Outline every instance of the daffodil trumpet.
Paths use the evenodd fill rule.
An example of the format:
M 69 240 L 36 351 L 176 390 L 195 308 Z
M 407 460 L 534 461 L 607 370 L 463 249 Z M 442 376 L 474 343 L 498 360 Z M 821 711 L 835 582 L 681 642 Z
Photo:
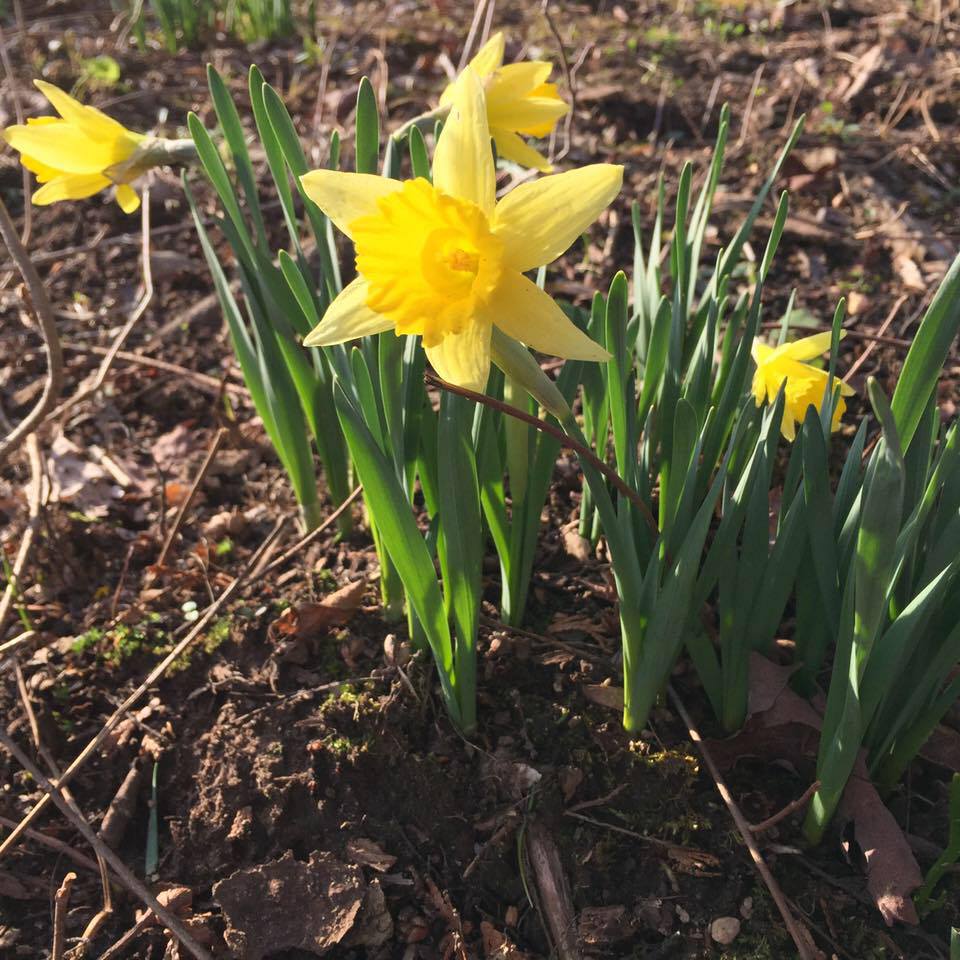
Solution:
M 140 198 L 131 184 L 146 171 L 156 166 L 188 160 L 196 153 L 191 140 L 168 140 L 152 137 L 132 131 L 94 107 L 81 103 L 54 85 L 36 79 L 35 84 L 57 111 L 58 117 L 46 116 L 31 118 L 24 124 L 7 127 L 3 132 L 3 140 L 20 153 L 23 166 L 35 174 L 41 186 L 31 197 L 35 205 L 45 205 L 66 200 L 85 199 L 105 189 L 113 188 L 116 201 L 127 214 L 139 208 Z
M 319 325 L 304 340 L 306 346 L 328 346 L 385 331 L 419 336 L 433 367 L 444 380 L 482 392 L 489 374 L 493 328 L 539 351 L 568 359 L 604 361 L 609 355 L 570 320 L 552 298 L 523 274 L 555 259 L 581 235 L 620 191 L 623 167 L 600 163 L 522 184 L 497 201 L 495 197 L 495 174 L 483 88 L 472 67 L 466 69 L 458 82 L 449 116 L 437 143 L 433 163 L 433 182 L 420 178 L 406 181 L 330 170 L 314 170 L 300 178 L 304 191 L 355 245 L 358 276 L 333 301 Z
M 825 371 L 810 365 L 809 361 L 814 360 L 831 349 L 832 332 L 824 332 L 773 348 L 757 339 L 752 343 L 752 354 L 756 367 L 751 390 L 757 406 L 773 402 L 783 385 L 785 392 L 785 406 L 781 428 L 782 435 L 789 441 L 795 440 L 797 424 L 803 423 L 808 406 L 813 406 L 820 412 L 827 397 L 829 374 Z M 837 431 L 846 408 L 843 397 L 853 395 L 854 389 L 840 381 L 834 381 L 834 388 L 839 394 L 833 407 L 831 419 L 831 431 Z

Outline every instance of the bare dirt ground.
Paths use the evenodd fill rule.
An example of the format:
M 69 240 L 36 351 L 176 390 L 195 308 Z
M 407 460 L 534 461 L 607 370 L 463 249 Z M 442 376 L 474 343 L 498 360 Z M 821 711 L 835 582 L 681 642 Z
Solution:
M 490 560 L 480 654 L 480 731 L 467 743 L 443 717 L 428 663 L 408 659 L 403 630 L 379 616 L 375 554 L 363 529 L 343 540 L 331 531 L 239 586 L 172 669 L 150 688 L 70 784 L 74 799 L 96 828 L 111 814 L 110 845 L 143 878 L 152 810 L 157 814 L 158 860 L 148 881 L 217 955 L 358 958 L 547 958 L 551 950 L 529 854 L 551 843 L 558 851 L 583 956 L 777 958 L 792 955 L 792 942 L 677 714 L 665 705 L 639 740 L 623 733 L 608 688 L 619 683 L 617 618 L 604 564 L 571 554 L 563 528 L 576 516 L 580 487 L 575 461 L 559 462 L 525 632 L 496 627 L 497 566 Z M 793 288 L 806 325 L 826 326 L 841 295 L 850 305 L 842 362 L 856 388 L 872 373 L 890 390 L 910 336 L 960 241 L 958 132 L 960 11 L 946 3 L 562 3 L 550 4 L 551 24 L 536 4 L 498 4 L 510 56 L 564 57 L 562 89 L 576 91 L 572 124 L 554 142 L 567 165 L 606 159 L 627 165 L 620 203 L 550 274 L 554 292 L 583 303 L 632 260 L 631 200 L 649 230 L 661 173 L 669 198 L 686 159 L 702 175 L 723 102 L 733 106 L 732 134 L 707 260 L 733 232 L 797 116 L 807 114 L 805 132 L 782 177 L 792 209 L 767 298 L 767 320 L 778 320 Z M 243 387 L 175 174 L 160 174 L 151 186 L 153 297 L 97 393 L 69 407 L 42 431 L 41 458 L 51 486 L 12 622 L 0 642 L 30 627 L 38 638 L 5 663 L 0 698 L 9 734 L 36 759 L 33 736 L 62 769 L 250 561 L 279 521 L 287 521 L 261 568 L 298 541 L 293 500 Z M 336 128 L 348 154 L 358 79 L 370 75 L 392 126 L 426 108 L 445 83 L 444 60 L 457 64 L 471 14 L 464 4 L 412 2 L 329 4 L 316 15 L 320 49 L 294 39 L 246 48 L 211 35 L 203 52 L 140 52 L 122 37 L 124 21 L 105 3 L 28 3 L 26 33 L 5 17 L 4 34 L 29 116 L 43 107 L 28 83 L 37 73 L 69 90 L 89 58 L 106 53 L 121 65 L 119 82 L 83 95 L 133 128 L 182 136 L 188 109 L 213 127 L 203 68 L 210 61 L 229 79 L 245 117 L 245 71 L 253 61 L 282 93 L 317 166 Z M 65 349 L 67 396 L 95 372 L 141 294 L 138 222 L 98 199 L 34 210 L 29 247 L 51 295 Z M 804 848 L 794 815 L 758 837 L 793 911 L 827 957 L 946 958 L 949 926 L 958 924 L 958 879 L 947 881 L 948 902 L 918 925 L 885 926 L 866 886 L 862 851 L 839 828 L 820 849 Z M 0 956 L 49 957 L 54 896 L 68 870 L 76 871 L 64 927 L 71 948 L 104 902 L 92 851 L 60 814 L 45 812 L 0 864 Z M 43 388 L 44 354 L 11 264 L 0 265 L 0 399 L 5 417 L 18 421 Z M 889 803 L 925 869 L 946 843 L 946 771 L 921 759 Z M 809 786 L 813 765 L 744 758 L 726 773 L 747 819 L 762 822 Z M 146 923 L 112 954 L 103 952 L 135 928 L 139 902 L 115 886 L 113 912 L 88 944 L 87 956 L 175 957 L 161 925 Z M 0 473 L 1 545 L 11 565 L 24 536 L 30 463 L 22 453 Z M 1 751 L 0 821 L 5 836 L 43 794 L 37 783 Z M 717 734 L 694 675 L 681 664 L 675 680 L 704 735 Z M 0 159 L 0 189 L 11 212 L 23 217 L 20 170 L 9 150 Z M 214 439 L 220 444 L 161 566 L 156 561 Z M 956 355 L 943 378 L 942 404 L 949 413 L 960 400 Z M 728 945 L 710 936 L 716 920 L 736 917 L 740 931 Z M 0 121 L 14 123 L 10 80 L 4 82 Z M 756 232 L 761 246 L 773 207 Z

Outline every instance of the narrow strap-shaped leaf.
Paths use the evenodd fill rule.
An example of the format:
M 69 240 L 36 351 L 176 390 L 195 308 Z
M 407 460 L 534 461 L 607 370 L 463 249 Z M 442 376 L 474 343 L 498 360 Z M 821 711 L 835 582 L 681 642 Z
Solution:
M 958 256 L 947 273 L 928 308 L 914 337 L 898 379 L 891 406 L 898 434 L 903 448 L 908 449 L 936 385 L 950 348 L 960 329 L 960 256 Z
M 207 64 L 207 78 L 214 109 L 233 159 L 238 179 L 245 195 L 248 209 L 253 219 L 259 246 L 263 248 L 267 248 L 267 242 L 256 182 L 241 121 L 232 97 L 223 80 L 212 64 Z

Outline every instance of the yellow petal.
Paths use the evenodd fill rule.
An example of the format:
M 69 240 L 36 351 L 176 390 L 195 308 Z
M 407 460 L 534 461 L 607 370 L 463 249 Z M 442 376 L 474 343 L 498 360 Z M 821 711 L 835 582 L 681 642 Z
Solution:
M 10 146 L 46 167 L 61 170 L 73 174 L 88 174 L 99 173 L 116 163 L 126 160 L 130 152 L 124 150 L 120 142 L 106 142 L 92 140 L 77 127 L 64 121 L 51 124 L 33 124 L 8 127 L 4 132 L 4 138 Z
M 311 347 L 332 345 L 391 329 L 392 325 L 390 320 L 368 308 L 366 304 L 368 293 L 367 283 L 362 277 L 358 277 L 344 288 L 330 305 L 320 323 L 304 338 L 304 345 Z
M 570 111 L 568 104 L 557 98 L 540 97 L 494 98 L 491 90 L 487 111 L 490 125 L 530 135 L 545 130 L 549 132 L 560 118 Z
M 596 164 L 519 185 L 497 204 L 493 222 L 494 233 L 505 243 L 504 259 L 506 264 L 521 273 L 552 261 L 562 253 L 582 234 L 619 192 L 622 184 L 623 169 L 620 165 Z
M 436 146 L 433 164 L 433 183 L 442 192 L 473 202 L 488 216 L 492 214 L 495 202 L 495 173 L 482 86 L 474 70 L 469 66 L 457 81 L 450 113 Z
M 545 61 L 524 61 L 504 66 L 497 70 L 494 78 L 487 91 L 488 107 L 494 100 L 518 98 L 526 96 L 542 86 L 552 72 L 552 64 Z
M 66 174 L 54 178 L 42 186 L 32 195 L 32 202 L 37 205 L 46 205 L 65 200 L 74 200 L 85 199 L 110 186 L 111 182 L 101 174 Z
M 54 85 L 41 80 L 34 80 L 35 85 L 54 107 L 64 120 L 77 127 L 86 135 L 93 139 L 102 140 L 109 140 L 124 136 L 129 132 L 122 124 L 93 107 L 84 105 Z
M 116 187 L 115 194 L 116 201 L 125 214 L 130 214 L 136 211 L 140 205 L 140 198 L 136 191 L 132 187 L 127 184 L 121 184 Z
M 438 345 L 424 347 L 427 357 L 439 376 L 449 382 L 477 392 L 484 391 L 489 376 L 490 362 L 491 323 L 478 316 L 470 317 L 463 332 L 447 334 Z
M 481 312 L 503 332 L 540 352 L 557 357 L 605 362 L 611 357 L 606 350 L 587 336 L 568 318 L 552 298 L 519 272 L 506 271 L 493 295 Z
M 502 65 L 505 51 L 505 38 L 501 30 L 490 37 L 471 60 L 469 65 L 480 79 L 484 79 Z
M 348 225 L 357 219 L 377 212 L 377 200 L 401 189 L 403 185 L 401 181 L 370 174 L 364 174 L 318 169 L 301 176 L 301 183 L 306 193 L 334 223 L 344 233 L 352 238 Z
M 808 361 L 819 357 L 830 350 L 832 339 L 832 334 L 829 330 L 802 339 L 781 345 L 774 351 L 776 358 L 787 358 L 798 361 Z M 841 331 L 841 340 L 845 335 L 845 331 Z
M 498 128 L 491 128 L 498 155 L 511 162 L 545 173 L 551 173 L 554 167 L 545 156 L 525 142 L 519 135 L 510 131 Z

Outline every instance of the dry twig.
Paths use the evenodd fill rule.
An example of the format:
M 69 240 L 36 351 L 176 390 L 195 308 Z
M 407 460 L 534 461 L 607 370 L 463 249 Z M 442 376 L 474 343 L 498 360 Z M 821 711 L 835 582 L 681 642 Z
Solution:
M 808 932 L 797 923 L 775 878 L 764 860 L 751 830 L 751 826 L 736 803 L 684 705 L 672 685 L 668 684 L 667 691 L 671 702 L 686 726 L 690 737 L 696 746 L 749 852 L 755 867 L 765 884 L 781 915 L 802 960 L 819 960 L 820 955 L 812 941 Z
M 63 960 L 65 941 L 65 933 L 64 929 L 65 919 L 71 888 L 77 877 L 76 873 L 70 872 L 64 876 L 62 883 L 55 896 L 54 907 L 53 939 L 51 951 L 51 960 Z
M 51 304 L 43 284 L 21 240 L 4 204 L 0 200 L 0 234 L 23 278 L 44 342 L 44 347 L 47 359 L 47 377 L 41 397 L 30 412 L 0 443 L 0 464 L 4 463 L 13 451 L 46 417 L 61 393 L 63 382 L 63 364 L 62 351 Z
M 153 669 L 140 685 L 117 707 L 97 734 L 75 758 L 58 779 L 59 787 L 68 783 L 93 755 L 126 714 L 163 675 L 173 662 L 179 658 L 201 635 L 218 612 L 237 592 L 245 584 L 263 556 L 271 550 L 287 521 L 284 517 L 273 528 L 250 559 L 244 570 L 227 586 L 214 603 L 209 606 L 192 628 Z M 0 846 L 0 859 L 11 850 L 25 830 L 30 826 L 49 801 L 49 797 L 45 796 L 36 803 Z
M 49 415 L 47 419 L 58 419 L 79 402 L 96 393 L 102 386 L 113 363 L 130 333 L 142 316 L 153 298 L 154 292 L 150 254 L 150 194 L 148 187 L 143 190 L 142 203 L 141 240 L 141 264 L 144 286 L 144 292 L 123 327 L 114 339 L 97 372 L 90 383 L 80 388 L 77 392 L 62 403 Z
M 168 533 L 156 563 L 157 568 L 162 568 L 165 564 L 168 554 L 185 517 L 187 511 L 192 503 L 203 480 L 210 468 L 217 452 L 228 431 L 222 427 L 217 431 L 202 464 L 196 475 L 188 493 L 181 503 L 173 523 Z
M 105 860 L 123 885 L 153 911 L 180 942 L 197 960 L 212 960 L 211 955 L 197 943 L 182 921 L 163 906 L 151 892 L 132 872 L 119 857 L 96 835 L 83 816 L 79 814 L 67 800 L 62 792 L 63 777 L 57 784 L 52 783 L 9 736 L 5 731 L 0 730 L 0 743 L 23 768 L 39 785 L 45 793 L 95 850 Z
M 16 596 L 21 593 L 20 582 L 32 548 L 34 540 L 41 526 L 43 506 L 46 498 L 45 480 L 39 443 L 35 435 L 31 434 L 27 441 L 27 450 L 31 473 L 31 480 L 27 489 L 28 507 L 28 524 L 22 535 L 20 545 L 10 575 L 0 602 L 0 637 L 4 633 Z M 24 638 L 32 635 L 32 630 L 0 647 L 0 652 L 5 653 L 26 642 Z

